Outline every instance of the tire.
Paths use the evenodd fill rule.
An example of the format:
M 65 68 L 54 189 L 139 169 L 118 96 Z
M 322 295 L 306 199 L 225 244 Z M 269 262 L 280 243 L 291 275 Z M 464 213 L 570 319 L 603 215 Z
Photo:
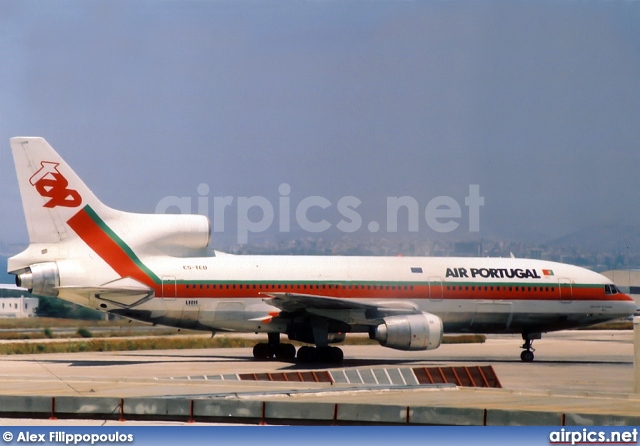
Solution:
M 534 354 L 532 351 L 528 350 L 524 350 L 521 354 L 520 356 L 522 361 L 525 362 L 532 362 L 534 359 Z
M 297 357 L 299 361 L 305 363 L 309 363 L 316 362 L 318 358 L 318 354 L 316 348 L 307 346 L 304 346 L 299 348 L 297 353 Z
M 321 362 L 331 363 L 333 364 L 342 362 L 344 356 L 342 350 L 336 347 L 327 347 L 323 348 L 317 348 L 318 356 L 318 360 Z
M 269 344 L 265 343 L 259 343 L 254 346 L 253 351 L 253 355 L 255 359 L 264 360 L 273 358 L 274 354 L 273 350 Z
M 277 346 L 275 353 L 275 358 L 282 360 L 293 360 L 296 356 L 296 351 L 295 346 L 291 344 L 285 343 L 286 344 L 281 344 Z
M 336 347 L 330 347 L 329 355 L 329 359 L 331 363 L 337 364 L 338 363 L 342 363 L 344 356 L 343 352 L 340 348 Z

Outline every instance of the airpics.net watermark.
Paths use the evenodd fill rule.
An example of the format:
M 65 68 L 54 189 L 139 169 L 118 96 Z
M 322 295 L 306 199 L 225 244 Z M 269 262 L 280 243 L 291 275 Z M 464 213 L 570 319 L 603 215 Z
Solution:
M 325 197 L 316 195 L 303 198 L 293 204 L 291 198 L 291 186 L 283 182 L 278 189 L 277 206 L 264 196 L 239 197 L 225 196 L 209 196 L 210 188 L 206 183 L 201 183 L 197 188 L 198 198 L 171 196 L 167 196 L 158 201 L 154 212 L 161 214 L 170 211 L 185 214 L 199 214 L 211 217 L 213 233 L 222 233 L 231 228 L 225 228 L 226 214 L 235 212 L 235 221 L 237 228 L 237 243 L 242 244 L 248 243 L 249 235 L 269 231 L 276 223 L 279 233 L 289 233 L 292 229 L 292 217 L 300 230 L 311 233 L 322 233 L 334 228 L 344 233 L 354 233 L 363 229 L 364 222 L 361 214 L 358 210 L 364 202 L 355 196 L 343 196 L 334 203 Z M 385 228 L 374 218 L 366 224 L 366 229 L 371 233 L 376 233 L 382 230 L 388 233 L 395 233 L 405 228 L 409 232 L 418 232 L 422 224 L 426 224 L 430 230 L 440 233 L 448 233 L 457 230 L 464 222 L 463 207 L 458 200 L 449 196 L 439 196 L 432 198 L 422 210 L 420 204 L 413 196 L 386 197 L 386 224 Z M 472 183 L 463 204 L 468 210 L 466 214 L 468 232 L 480 232 L 480 209 L 485 203 L 484 197 L 480 195 L 480 186 Z M 340 220 L 335 223 L 328 222 L 329 214 L 338 211 Z

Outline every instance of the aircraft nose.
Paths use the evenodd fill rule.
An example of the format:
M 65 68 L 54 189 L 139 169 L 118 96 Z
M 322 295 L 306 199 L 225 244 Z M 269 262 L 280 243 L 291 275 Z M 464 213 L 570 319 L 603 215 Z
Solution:
M 628 316 L 632 316 L 637 312 L 640 307 L 635 301 L 632 297 L 624 293 L 619 293 L 620 301 L 620 308 L 622 311 L 626 311 Z

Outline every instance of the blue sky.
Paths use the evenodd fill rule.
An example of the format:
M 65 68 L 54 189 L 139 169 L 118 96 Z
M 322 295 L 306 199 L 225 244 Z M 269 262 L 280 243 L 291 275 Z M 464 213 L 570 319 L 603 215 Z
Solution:
M 0 242 L 9 243 L 27 241 L 8 139 L 13 136 L 44 136 L 107 205 L 131 211 L 152 212 L 163 196 L 198 197 L 197 188 L 203 182 L 210 187 L 209 196 L 264 196 L 277 206 L 281 183 L 290 184 L 292 206 L 309 196 L 323 196 L 334 204 L 343 196 L 357 196 L 365 225 L 358 234 L 368 236 L 366 221 L 384 221 L 386 197 L 413 196 L 423 209 L 432 198 L 445 195 L 461 203 L 465 223 L 464 199 L 471 184 L 478 184 L 485 201 L 480 218 L 481 236 L 545 240 L 593 225 L 640 222 L 640 87 L 640 2 L 358 1 L 0 1 L 0 222 Z M 341 215 L 330 209 L 322 217 L 335 224 Z M 422 220 L 419 236 L 436 236 Z M 234 241 L 234 230 L 213 238 Z

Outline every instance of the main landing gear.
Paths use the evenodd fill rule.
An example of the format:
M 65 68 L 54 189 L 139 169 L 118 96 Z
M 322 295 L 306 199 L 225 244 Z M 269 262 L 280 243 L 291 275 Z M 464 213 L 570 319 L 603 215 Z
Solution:
M 254 346 L 253 353 L 254 358 L 262 360 L 271 359 L 275 358 L 281 360 L 293 360 L 296 355 L 296 350 L 294 345 L 286 343 L 280 343 L 280 338 L 279 333 L 269 333 L 268 335 L 269 343 L 259 343 Z
M 253 355 L 255 359 L 264 360 L 273 359 L 290 361 L 297 357 L 298 361 L 302 363 L 312 363 L 316 362 L 335 363 L 341 363 L 344 357 L 343 352 L 340 348 L 331 346 L 319 347 L 303 346 L 299 348 L 296 356 L 296 349 L 292 344 L 284 343 L 280 343 L 280 338 L 279 333 L 268 333 L 269 343 L 257 343 L 253 349 Z
M 535 349 L 532 346 L 534 339 L 541 339 L 541 334 L 537 333 L 531 334 L 527 334 L 523 333 L 522 335 L 524 342 L 521 348 L 526 350 L 522 351 L 520 357 L 523 362 L 532 362 L 534 359 L 534 353 Z
M 299 348 L 297 357 L 300 362 L 307 363 L 319 362 L 338 363 L 342 362 L 344 356 L 342 350 L 337 347 L 333 347 L 329 346 L 325 347 L 316 347 L 304 346 Z

